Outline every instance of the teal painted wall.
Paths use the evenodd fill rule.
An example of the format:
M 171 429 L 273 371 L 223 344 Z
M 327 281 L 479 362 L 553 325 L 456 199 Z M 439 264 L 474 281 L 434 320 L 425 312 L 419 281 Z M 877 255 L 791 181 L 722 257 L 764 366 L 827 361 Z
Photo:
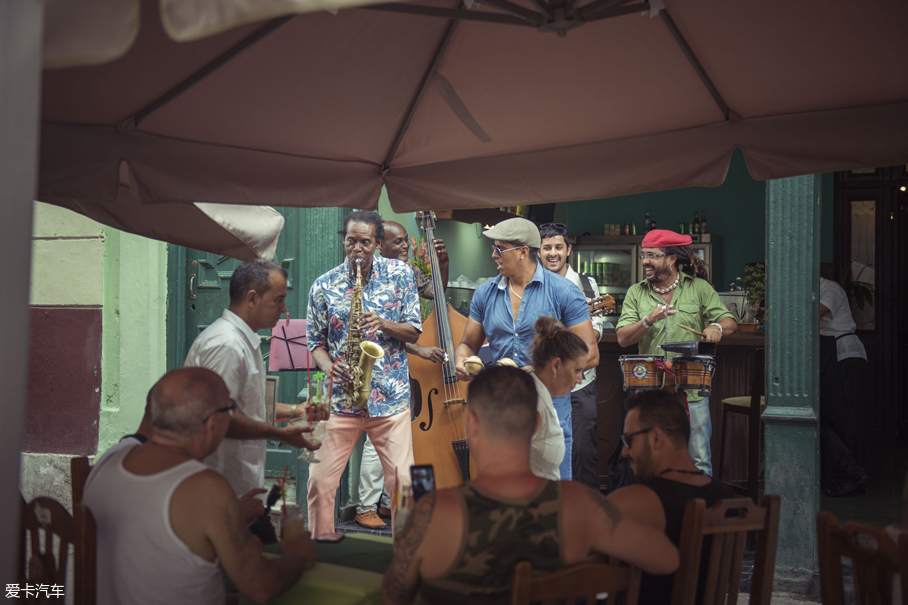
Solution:
M 656 216 L 660 228 L 677 230 L 679 221 L 692 222 L 694 211 L 706 212 L 709 233 L 713 234 L 714 245 L 711 278 L 719 291 L 727 290 L 730 282 L 743 274 L 745 263 L 765 260 L 765 183 L 751 178 L 741 152 L 736 150 L 733 155 L 725 182 L 717 188 L 692 187 L 609 198 L 555 204 L 553 221 L 567 224 L 574 234 L 602 235 L 604 223 L 636 223 L 641 234 L 646 212 Z M 497 274 L 485 240 L 481 236 L 481 226 L 453 221 L 438 221 L 437 234 L 445 241 L 450 253 L 450 275 L 452 280 L 462 274 L 471 279 L 493 276 Z M 833 263 L 833 204 L 834 184 L 833 173 L 822 175 L 821 245 L 821 263 Z M 378 210 L 386 220 L 394 220 L 404 225 L 412 236 L 418 230 L 413 214 L 397 215 L 391 209 L 387 194 L 383 189 Z
M 708 231 L 714 237 L 713 264 L 710 277 L 718 290 L 727 290 L 729 283 L 738 276 L 743 276 L 745 263 L 765 260 L 765 183 L 751 178 L 741 152 L 735 151 L 724 183 L 716 188 L 693 187 L 593 200 L 569 202 L 565 213 L 557 204 L 555 212 L 555 220 L 565 221 L 573 233 L 581 234 L 602 235 L 604 223 L 636 223 L 641 234 L 646 212 L 656 216 L 658 228 L 676 230 L 680 221 L 693 221 L 694 211 L 705 212 L 708 220 Z M 823 262 L 833 262 L 832 237 L 833 179 L 832 174 L 823 175 L 823 220 L 821 226 L 821 256 Z

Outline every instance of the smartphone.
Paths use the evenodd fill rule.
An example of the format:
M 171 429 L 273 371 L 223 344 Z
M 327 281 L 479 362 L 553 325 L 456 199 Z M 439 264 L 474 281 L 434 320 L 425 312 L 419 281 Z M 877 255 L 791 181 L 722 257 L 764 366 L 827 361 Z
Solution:
M 435 485 L 434 468 L 430 463 L 426 465 L 414 465 L 410 467 L 410 473 L 413 492 L 415 501 L 417 501 L 426 493 L 435 490 Z

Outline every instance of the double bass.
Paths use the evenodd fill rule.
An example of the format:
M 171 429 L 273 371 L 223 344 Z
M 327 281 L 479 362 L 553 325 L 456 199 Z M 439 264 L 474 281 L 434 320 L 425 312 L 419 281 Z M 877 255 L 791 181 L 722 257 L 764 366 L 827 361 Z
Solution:
M 466 319 L 446 302 L 438 258 L 434 245 L 435 215 L 431 210 L 423 213 L 423 227 L 425 231 L 436 306 L 423 323 L 419 345 L 440 347 L 446 354 L 446 362 L 436 363 L 408 353 L 408 362 L 411 378 L 411 424 L 415 464 L 433 464 L 437 489 L 442 489 L 459 485 L 470 478 L 470 461 L 465 429 L 466 417 L 466 386 L 459 383 L 456 375 L 454 352 L 466 326 Z

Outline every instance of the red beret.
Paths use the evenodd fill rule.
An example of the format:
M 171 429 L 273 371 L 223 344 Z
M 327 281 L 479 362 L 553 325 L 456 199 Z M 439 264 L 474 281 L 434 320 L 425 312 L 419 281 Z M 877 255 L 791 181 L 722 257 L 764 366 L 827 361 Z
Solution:
M 686 246 L 692 244 L 692 238 L 687 235 L 683 235 L 669 230 L 659 229 L 653 229 L 646 234 L 641 245 L 644 248 L 663 248 L 675 246 Z

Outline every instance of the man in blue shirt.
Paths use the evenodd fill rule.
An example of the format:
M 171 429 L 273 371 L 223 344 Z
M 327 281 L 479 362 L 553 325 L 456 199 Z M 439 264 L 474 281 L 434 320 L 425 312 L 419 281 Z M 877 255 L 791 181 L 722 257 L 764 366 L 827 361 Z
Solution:
M 510 358 L 520 367 L 531 367 L 529 349 L 535 334 L 534 325 L 538 317 L 553 316 L 588 343 L 590 353 L 584 370 L 597 366 L 599 359 L 597 339 L 583 294 L 573 283 L 546 269 L 535 259 L 541 244 L 538 228 L 530 220 L 513 217 L 502 222 L 482 234 L 492 241 L 492 256 L 501 275 L 482 284 L 476 291 L 472 300 L 470 315 L 460 344 L 455 352 L 457 376 L 467 382 L 473 378 L 464 368 L 464 360 L 478 351 L 484 340 L 488 339 L 492 360 Z M 565 436 L 566 451 L 560 470 L 562 479 L 571 479 L 571 454 L 572 436 L 570 395 L 552 400 Z

